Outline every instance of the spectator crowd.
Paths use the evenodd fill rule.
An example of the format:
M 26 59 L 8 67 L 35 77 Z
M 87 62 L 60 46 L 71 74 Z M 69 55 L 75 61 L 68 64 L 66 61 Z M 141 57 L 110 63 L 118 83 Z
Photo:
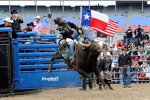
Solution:
M 111 67 L 112 75 L 114 82 L 120 83 L 121 82 L 120 79 L 122 77 L 120 73 L 121 70 L 118 62 L 119 56 L 123 52 L 121 52 L 123 48 L 125 48 L 127 49 L 127 53 L 131 58 L 131 65 L 130 69 L 132 73 L 132 82 L 136 83 L 139 82 L 148 82 L 148 81 L 150 78 L 150 44 L 149 33 L 145 32 L 144 31 L 141 27 L 142 26 L 138 25 L 138 28 L 134 30 L 131 29 L 131 27 L 128 28 L 125 33 L 125 37 L 123 40 L 119 40 L 117 43 L 110 45 L 109 45 L 106 43 L 102 45 L 105 49 L 106 51 L 110 51 L 111 55 L 112 63 Z M 22 18 L 18 13 L 16 10 L 12 10 L 11 13 L 12 16 L 4 19 L 4 24 L 0 25 L 0 27 L 12 27 L 13 31 L 13 38 L 16 38 L 17 36 L 16 32 L 22 31 L 24 32 L 33 31 L 37 32 L 37 37 L 40 37 L 42 29 L 42 25 L 40 22 L 41 17 L 40 16 L 36 16 L 34 22 L 31 22 L 27 24 L 27 27 L 22 30 L 21 29 L 21 23 L 23 23 L 24 22 Z M 68 23 L 69 27 L 74 28 L 73 31 L 71 29 L 72 34 L 74 34 L 72 37 L 71 35 L 68 37 L 73 38 L 77 38 L 75 37 L 79 34 L 83 35 L 82 34 L 84 33 L 87 38 L 91 41 L 93 41 L 93 38 L 91 38 L 91 35 L 95 38 L 95 31 L 91 29 L 88 30 L 88 32 L 92 34 L 88 34 L 86 35 L 87 32 L 83 29 L 81 29 L 77 27 L 73 24 L 69 22 Z M 68 30 L 66 30 L 58 29 L 58 31 L 61 31 L 63 36 L 67 37 L 69 36 L 65 34 L 64 36 L 64 32 L 68 32 Z M 102 53 L 101 53 L 98 60 L 100 60 L 99 61 L 105 57 L 105 52 L 104 52 Z M 59 22 L 63 23 L 64 22 L 59 19 L 55 19 L 55 24 L 60 24 Z M 56 30 L 55 33 L 57 33 Z

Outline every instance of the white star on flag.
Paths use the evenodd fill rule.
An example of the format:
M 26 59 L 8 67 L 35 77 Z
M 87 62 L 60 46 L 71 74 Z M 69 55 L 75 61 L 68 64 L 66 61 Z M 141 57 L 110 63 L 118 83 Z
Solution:
M 86 20 L 87 19 L 88 21 L 90 16 L 86 13 L 86 15 L 84 15 L 85 19 L 83 20 Z

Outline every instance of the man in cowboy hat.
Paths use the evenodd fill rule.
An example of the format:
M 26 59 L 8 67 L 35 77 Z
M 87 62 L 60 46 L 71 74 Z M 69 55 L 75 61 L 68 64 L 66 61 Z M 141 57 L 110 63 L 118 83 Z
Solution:
M 23 21 L 22 17 L 20 17 L 17 11 L 18 10 L 12 10 L 11 12 L 12 18 L 11 16 L 11 20 L 13 20 L 12 27 L 13 31 L 12 34 L 13 32 L 13 37 L 16 38 L 17 36 L 16 32 L 21 31 L 21 25 L 19 24 L 23 23 Z
M 33 22 L 29 22 L 31 23 L 28 23 L 26 28 L 23 29 L 23 33 L 24 32 L 32 31 L 35 26 Z
M 101 60 L 98 65 L 100 72 L 100 76 L 108 86 L 109 88 L 109 89 L 113 90 L 113 88 L 111 86 L 112 75 L 111 72 L 111 65 L 112 63 L 111 56 L 110 52 L 107 52 L 106 54 L 106 58 Z
M 11 26 L 13 22 L 13 20 L 12 20 L 8 17 L 7 17 L 3 20 L 4 22 L 4 24 L 2 24 L 1 23 L 0 28 L 3 27 L 11 27 Z M 4 38 L 8 33 L 2 32 L 4 33 L 0 33 Z
M 37 37 L 40 37 L 42 30 L 42 24 L 40 22 L 41 17 L 40 16 L 36 16 L 35 19 L 35 23 L 34 21 L 35 28 L 34 26 L 33 31 L 37 32 Z
M 3 20 L 4 22 L 4 24 L 1 24 L 0 27 L 11 27 L 11 26 L 13 22 L 13 20 L 12 20 L 8 17 L 7 17 Z

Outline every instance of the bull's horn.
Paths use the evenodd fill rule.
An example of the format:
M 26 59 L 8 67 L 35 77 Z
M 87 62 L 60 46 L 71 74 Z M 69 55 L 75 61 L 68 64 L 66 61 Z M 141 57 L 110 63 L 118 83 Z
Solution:
M 87 47 L 91 45 L 89 44 L 85 44 L 80 41 L 80 43 L 79 41 L 80 45 L 85 46 L 83 47 Z
M 74 39 L 74 41 L 73 39 L 74 43 L 78 45 L 78 41 Z

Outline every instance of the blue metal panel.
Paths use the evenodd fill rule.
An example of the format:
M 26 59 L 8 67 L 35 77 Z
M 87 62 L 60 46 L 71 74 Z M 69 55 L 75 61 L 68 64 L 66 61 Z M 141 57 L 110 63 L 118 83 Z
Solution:
M 21 65 L 19 66 L 20 70 L 34 69 L 44 69 L 49 67 L 51 65 L 49 64 L 39 64 L 37 65 Z M 53 64 L 53 67 L 56 68 L 67 68 L 67 64 Z
M 20 77 L 18 81 L 16 82 L 18 83 L 15 88 L 18 90 L 27 89 L 38 89 L 50 87 L 52 88 L 65 87 L 81 86 L 81 82 L 78 78 L 79 74 L 77 72 L 73 71 L 54 71 L 50 73 L 42 71 L 36 71 L 34 72 L 20 72 L 19 77 Z
M 0 28 L 0 32 L 12 32 L 12 28 L 10 27 L 6 27 L 4 28 Z
M 78 78 L 77 80 L 78 74 L 78 73 L 74 71 L 67 71 L 67 64 L 64 64 L 64 59 L 56 59 L 54 63 L 55 72 L 54 70 L 51 74 L 46 71 L 50 65 L 51 56 L 56 53 L 56 52 L 59 47 L 59 45 L 53 42 L 43 42 L 45 43 L 43 44 L 38 43 L 43 41 L 40 40 L 45 39 L 45 38 L 49 41 L 58 39 L 56 37 L 56 35 L 46 35 L 41 38 L 19 38 L 15 39 L 13 43 L 14 47 L 14 71 L 15 69 L 14 76 L 14 80 L 15 88 L 16 90 L 29 89 L 37 89 L 50 87 L 53 88 L 63 87 L 72 86 L 80 86 L 81 82 Z M 20 41 L 30 41 L 33 43 L 31 44 L 20 44 Z M 61 61 L 61 65 L 60 63 Z
M 55 34 L 42 34 L 41 37 L 57 37 L 57 35 Z
M 58 48 L 60 46 L 57 44 L 21 44 L 23 45 L 19 45 L 18 48 L 21 49 L 32 49 L 45 48 Z
M 57 53 L 55 52 L 34 52 L 32 53 L 19 53 L 19 57 L 43 57 L 48 56 L 49 57 Z
M 51 61 L 51 58 L 35 58 L 33 59 L 19 59 L 19 63 L 36 63 L 49 62 Z M 57 59 L 54 61 L 59 62 L 64 62 L 64 59 Z
M 20 36 L 34 36 L 38 33 L 34 32 L 30 31 L 32 32 L 17 32 L 17 35 Z

